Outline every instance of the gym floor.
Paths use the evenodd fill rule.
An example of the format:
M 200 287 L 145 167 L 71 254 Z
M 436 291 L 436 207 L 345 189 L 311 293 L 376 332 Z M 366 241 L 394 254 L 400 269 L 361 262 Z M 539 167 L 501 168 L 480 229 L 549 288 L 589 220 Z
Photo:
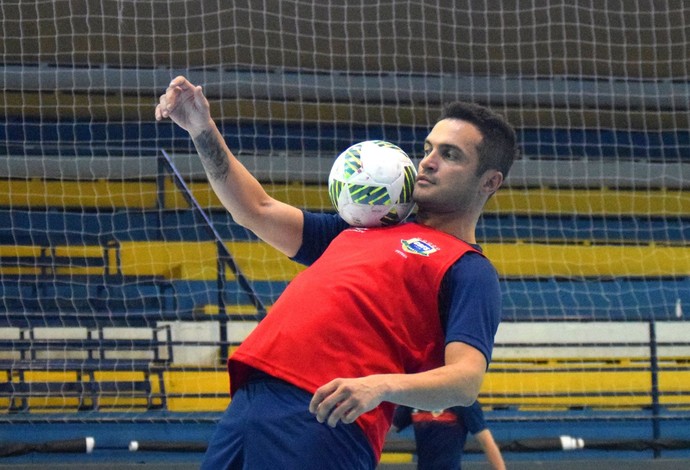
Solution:
M 581 470 L 585 469 L 608 470 L 685 470 L 690 469 L 690 459 L 657 459 L 649 460 L 639 459 L 631 460 L 602 459 L 598 460 L 528 461 L 507 461 L 508 469 L 513 470 L 532 470 L 536 469 L 561 470 Z M 149 461 L 134 463 L 121 463 L 105 462 L 78 465 L 81 470 L 197 470 L 199 465 L 198 459 L 187 462 L 170 463 Z M 0 468 L 10 470 L 44 470 L 46 467 L 45 463 L 37 464 L 0 464 Z M 413 464 L 382 464 L 378 470 L 412 470 L 417 467 Z M 463 470 L 490 470 L 488 464 L 481 462 L 468 462 L 462 465 Z M 50 464 L 50 469 L 65 470 L 74 468 L 74 463 L 67 463 L 63 464 L 54 462 Z

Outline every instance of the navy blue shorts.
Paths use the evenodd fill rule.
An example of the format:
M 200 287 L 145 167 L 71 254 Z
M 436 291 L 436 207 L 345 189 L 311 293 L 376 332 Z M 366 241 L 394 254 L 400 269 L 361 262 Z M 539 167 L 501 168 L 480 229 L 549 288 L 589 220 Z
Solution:
M 201 470 L 263 470 L 290 469 L 299 470 L 357 470 L 374 470 L 377 464 L 373 451 L 364 433 L 357 424 L 339 424 L 334 428 L 319 422 L 307 409 L 312 396 L 307 392 L 283 381 L 265 376 L 259 379 L 251 380 L 237 391 L 213 434 L 201 466 Z

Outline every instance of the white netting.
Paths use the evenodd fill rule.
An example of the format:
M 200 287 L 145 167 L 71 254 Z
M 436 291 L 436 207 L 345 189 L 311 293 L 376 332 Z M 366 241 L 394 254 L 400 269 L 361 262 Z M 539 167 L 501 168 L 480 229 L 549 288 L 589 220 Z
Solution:
M 170 1 L 4 1 L 0 6 L 0 80 L 2 100 L 0 158 L 1 352 L 6 382 L 46 384 L 46 396 L 1 395 L 2 406 L 11 411 L 115 407 L 127 409 L 220 410 L 227 401 L 222 359 L 299 269 L 234 225 L 210 191 L 187 134 L 169 123 L 154 123 L 154 103 L 173 77 L 182 73 L 203 87 L 230 147 L 276 196 L 312 210 L 331 210 L 324 184 L 334 157 L 355 142 L 374 139 L 393 141 L 416 158 L 442 103 L 453 99 L 476 101 L 504 113 L 517 129 L 524 158 L 515 163 L 506 188 L 492 200 L 478 230 L 479 238 L 502 276 L 506 319 L 499 334 L 498 370 L 490 374 L 483 395 L 488 403 L 515 405 L 611 405 L 633 395 L 632 405 L 650 404 L 649 379 L 649 319 L 663 322 L 656 339 L 681 345 L 659 350 L 667 361 L 685 360 L 689 352 L 677 335 L 688 329 L 684 311 L 690 308 L 689 198 L 686 193 L 690 150 L 688 65 L 690 11 L 683 2 L 557 1 L 441 1 Z M 251 293 L 227 265 L 226 284 L 218 282 L 219 247 L 160 155 L 164 148 L 248 281 Z M 602 386 L 600 361 L 640 361 L 641 369 L 614 375 Z M 64 382 L 117 384 L 100 394 L 62 393 Z M 678 391 L 687 378 L 674 369 L 663 378 L 664 391 Z M 589 360 L 581 372 L 563 371 L 564 363 L 585 357 Z M 137 383 L 141 393 L 125 393 L 118 382 Z M 612 332 L 587 340 L 586 326 Z M 686 397 L 668 394 L 661 399 L 680 404 Z

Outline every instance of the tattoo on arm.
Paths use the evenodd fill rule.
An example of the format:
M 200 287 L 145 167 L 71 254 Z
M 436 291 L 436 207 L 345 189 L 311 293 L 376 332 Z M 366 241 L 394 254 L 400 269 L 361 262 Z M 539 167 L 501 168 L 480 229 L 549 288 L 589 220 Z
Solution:
M 204 167 L 210 179 L 218 181 L 224 181 L 229 171 L 228 157 L 223 147 L 219 141 L 216 134 L 211 131 L 204 131 L 192 140 L 201 158 Z

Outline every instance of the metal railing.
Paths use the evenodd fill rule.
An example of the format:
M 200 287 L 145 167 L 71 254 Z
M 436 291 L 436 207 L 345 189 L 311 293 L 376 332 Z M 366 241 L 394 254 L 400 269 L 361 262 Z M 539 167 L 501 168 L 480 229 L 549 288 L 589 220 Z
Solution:
M 197 201 L 178 170 L 175 166 L 169 154 L 165 150 L 161 150 L 161 154 L 158 158 L 157 197 L 159 211 L 165 207 L 165 182 L 166 172 L 170 174 L 174 183 L 190 206 L 195 216 L 214 241 L 217 251 L 217 278 L 216 282 L 217 292 L 218 313 L 217 318 L 220 324 L 220 356 L 222 360 L 228 356 L 229 346 L 228 322 L 229 318 L 224 294 L 226 285 L 226 268 L 230 270 L 235 277 L 240 287 L 245 293 L 256 310 L 256 319 L 260 321 L 266 314 L 266 308 L 246 277 L 241 271 L 209 217 Z

